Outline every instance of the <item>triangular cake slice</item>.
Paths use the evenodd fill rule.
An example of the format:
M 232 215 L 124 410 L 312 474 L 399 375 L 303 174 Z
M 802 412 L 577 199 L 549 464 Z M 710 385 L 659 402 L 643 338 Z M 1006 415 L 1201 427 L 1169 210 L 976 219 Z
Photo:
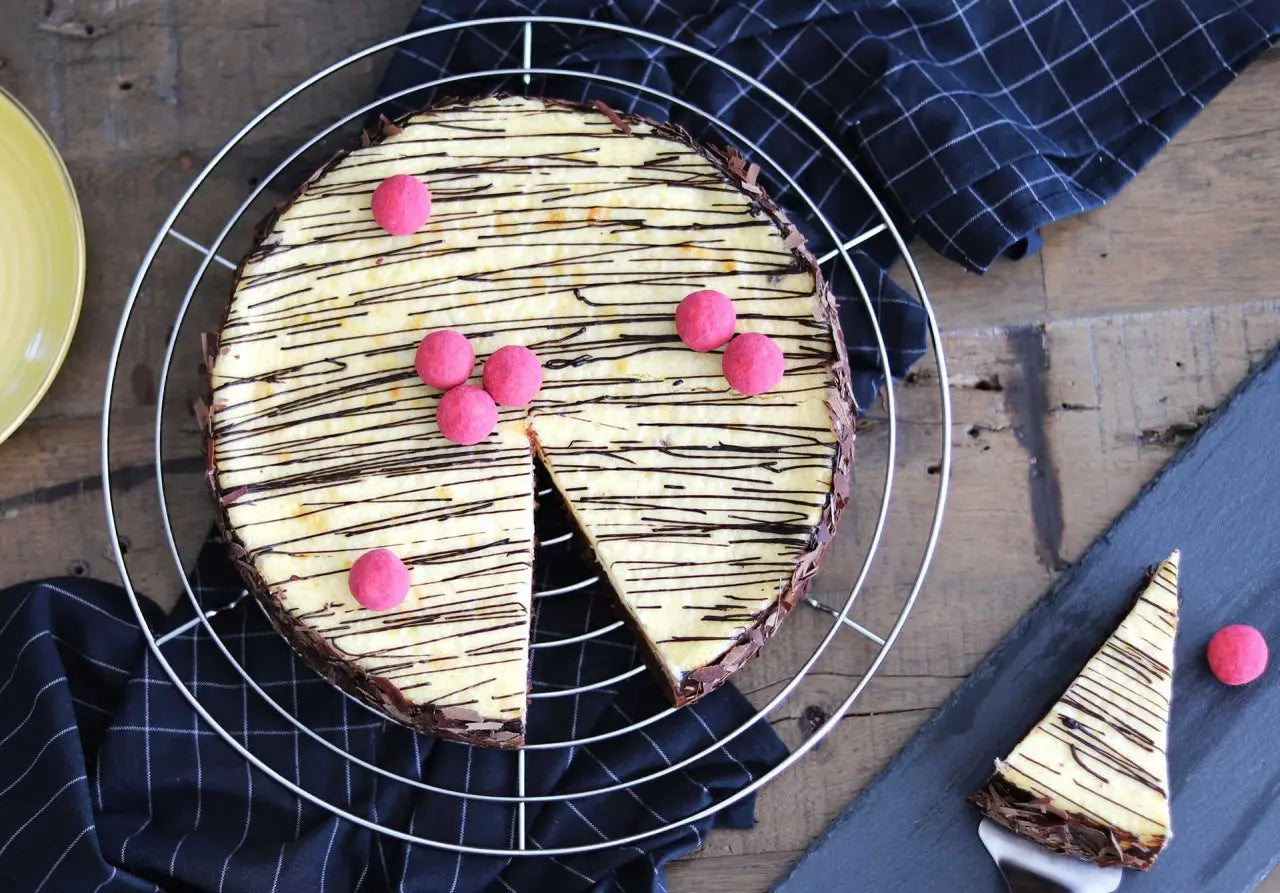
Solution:
M 1147 870 L 1171 837 L 1167 749 L 1178 604 L 1179 552 L 1175 550 L 1157 569 L 1139 595 L 1129 614 L 1047 714 L 1003 761 L 997 761 L 994 776 L 971 799 L 990 819 L 1052 850 L 1102 865 Z

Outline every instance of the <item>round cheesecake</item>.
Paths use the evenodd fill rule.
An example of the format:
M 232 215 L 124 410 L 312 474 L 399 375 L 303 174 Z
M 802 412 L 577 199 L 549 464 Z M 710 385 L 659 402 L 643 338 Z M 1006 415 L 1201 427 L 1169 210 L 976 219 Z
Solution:
M 233 559 L 278 628 L 313 667 L 347 691 L 415 729 L 476 744 L 513 747 L 523 744 L 533 603 L 535 463 L 544 466 L 607 577 L 618 606 L 677 705 L 690 703 L 720 685 L 757 652 L 806 589 L 848 496 L 854 422 L 847 363 L 830 294 L 800 236 L 756 184 L 757 167 L 735 153 L 698 146 L 680 129 L 595 106 L 499 96 L 444 103 L 392 125 L 327 165 L 267 221 L 241 267 L 221 332 L 210 344 L 209 473 Z M 444 329 L 464 335 L 477 356 L 469 386 L 480 387 L 486 358 L 509 344 L 531 348 L 543 366 L 542 388 L 526 406 L 500 406 L 496 430 L 473 445 L 456 444 L 441 433 L 436 414 L 443 395 L 415 373 L 415 352 L 426 334 Z M 771 391 L 747 397 L 726 382 L 721 350 L 694 351 L 683 343 L 674 322 L 680 301 L 699 289 L 723 292 L 736 308 L 736 333 L 765 335 L 783 350 L 785 373 Z M 409 595 L 387 611 L 361 607 L 349 587 L 350 568 L 363 554 L 389 549 L 409 568 Z M 376 187 L 396 175 L 414 176 L 430 189 L 431 217 L 412 235 L 392 235 L 375 221 L 370 204 Z

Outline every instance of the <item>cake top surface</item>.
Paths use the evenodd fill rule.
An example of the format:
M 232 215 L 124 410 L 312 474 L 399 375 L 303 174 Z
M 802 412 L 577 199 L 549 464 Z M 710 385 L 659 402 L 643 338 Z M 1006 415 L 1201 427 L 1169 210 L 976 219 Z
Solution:
M 621 600 L 673 683 L 713 687 L 780 618 L 779 597 L 810 577 L 847 488 L 852 407 L 831 300 L 793 230 L 764 198 L 739 158 L 702 151 L 674 128 L 618 115 L 542 100 L 497 97 L 436 107 L 328 165 L 274 219 L 242 268 L 213 362 L 212 450 L 216 484 L 244 572 L 277 609 L 277 623 L 304 629 L 364 679 L 388 681 L 406 701 L 515 732 L 523 713 L 532 582 L 534 488 L 532 450 L 537 450 Z M 475 387 L 486 359 L 508 344 L 530 347 L 543 363 L 543 386 L 528 406 L 499 408 L 496 432 L 473 446 L 443 438 L 434 419 L 442 395 L 419 380 L 413 361 L 424 334 L 443 329 L 459 331 L 475 349 Z M 749 398 L 727 385 L 719 351 L 695 352 L 682 343 L 673 322 L 680 300 L 701 288 L 729 293 L 737 309 L 737 331 L 767 334 L 785 354 L 786 373 L 773 390 Z M 347 590 L 347 570 L 360 553 L 390 547 L 408 566 L 413 584 L 405 603 L 386 613 L 363 610 Z M 371 217 L 370 196 L 386 178 L 407 173 L 431 187 L 431 219 L 413 235 L 389 235 Z

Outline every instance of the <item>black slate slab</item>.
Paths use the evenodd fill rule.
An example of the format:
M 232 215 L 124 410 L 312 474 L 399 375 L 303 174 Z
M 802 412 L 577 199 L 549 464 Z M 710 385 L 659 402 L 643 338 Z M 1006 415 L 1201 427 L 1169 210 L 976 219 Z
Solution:
M 843 891 L 997 893 L 1006 889 L 975 833 L 980 816 L 964 799 L 986 779 L 994 758 L 1003 756 L 1047 710 L 1123 617 L 1146 568 L 1181 547 L 1181 624 L 1177 642 L 1170 752 L 1174 839 L 1149 873 L 1128 872 L 1120 889 L 1126 891 L 1229 893 L 1253 889 L 1280 857 L 1280 515 L 1280 354 L 1246 383 L 982 663 L 866 791 L 835 822 L 776 889 L 780 893 Z M 1208 671 L 1203 652 L 1212 632 L 1233 621 L 1261 628 L 1272 648 L 1272 664 L 1259 682 L 1234 690 L 1219 684 Z

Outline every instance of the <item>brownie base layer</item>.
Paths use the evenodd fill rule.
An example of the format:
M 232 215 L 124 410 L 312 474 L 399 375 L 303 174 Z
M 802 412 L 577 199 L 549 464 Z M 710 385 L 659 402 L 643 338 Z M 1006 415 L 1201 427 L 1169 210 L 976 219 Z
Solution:
M 992 777 L 982 789 L 970 796 L 969 800 L 990 819 L 1019 835 L 1057 853 L 1067 855 L 1105 867 L 1117 866 L 1144 871 L 1151 867 L 1166 841 L 1165 837 L 1141 839 L 1130 833 L 1102 825 L 1087 817 L 1059 809 L 1042 797 L 1037 797 L 997 775 Z
M 525 742 L 523 721 L 498 722 L 484 719 L 479 713 L 463 708 L 442 709 L 429 704 L 416 704 L 409 701 L 391 680 L 368 673 L 336 652 L 326 641 L 284 608 L 254 565 L 248 552 L 229 522 L 226 509 L 238 495 L 235 491 L 221 492 L 217 485 L 212 434 L 212 417 L 215 409 L 199 401 L 197 405 L 197 419 L 206 432 L 206 476 L 214 496 L 215 521 L 221 537 L 227 545 L 229 558 L 244 582 L 248 591 L 260 604 L 275 629 L 310 667 L 331 684 L 398 723 L 418 731 L 467 744 L 500 748 L 518 748 Z M 205 335 L 206 365 L 211 368 L 216 349 L 216 339 Z

